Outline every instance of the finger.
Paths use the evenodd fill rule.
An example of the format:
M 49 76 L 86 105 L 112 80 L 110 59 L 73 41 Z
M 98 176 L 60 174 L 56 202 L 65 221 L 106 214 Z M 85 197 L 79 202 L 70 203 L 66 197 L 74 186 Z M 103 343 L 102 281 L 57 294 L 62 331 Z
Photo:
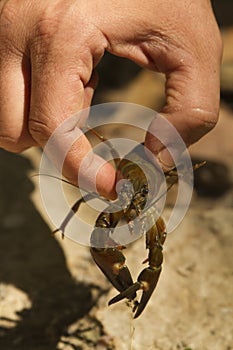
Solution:
M 115 172 L 112 166 L 93 153 L 90 143 L 80 130 L 84 123 L 87 116 L 87 111 L 77 113 L 90 104 L 94 89 L 96 78 L 91 75 L 93 69 L 92 64 L 92 58 L 89 56 L 81 60 L 77 52 L 69 51 L 69 49 L 61 51 L 58 56 L 57 47 L 50 51 L 49 47 L 43 54 L 37 50 L 32 50 L 32 71 L 31 102 L 29 122 L 29 129 L 32 136 L 37 143 L 43 147 L 48 154 L 50 158 L 63 173 L 72 183 L 78 184 L 82 183 L 83 188 L 93 191 L 97 191 L 102 195 L 109 197 L 115 196 Z M 76 118 L 74 122 L 69 123 L 69 118 L 76 112 Z M 51 150 L 46 146 L 52 139 L 52 146 Z M 69 57 L 77 57 L 77 62 Z M 62 47 L 62 42 L 60 42 L 58 47 Z M 81 64 L 84 60 L 85 65 Z
M 162 112 L 162 114 L 178 132 L 187 146 L 189 146 L 198 140 L 215 126 L 218 120 L 220 84 L 219 80 L 220 72 L 220 62 L 217 62 L 209 66 L 197 63 L 196 66 L 189 67 L 185 70 L 177 69 L 171 72 L 167 76 L 166 88 L 167 96 L 167 103 Z M 170 145 L 174 148 L 178 147 L 174 138 L 175 132 L 172 131 L 172 126 L 169 133 L 162 126 L 158 132 L 158 124 L 155 117 L 150 126 L 146 138 L 145 144 L 157 157 L 161 164 L 166 168 L 172 167 L 175 163 L 170 154 L 165 148 Z M 178 149 L 173 151 L 179 156 L 180 151 Z M 153 136 L 159 134 L 159 138 Z
M 22 59 L 22 57 L 8 54 L 5 54 L 7 50 L 2 48 L 0 43 L 0 101 L 0 147 L 13 152 L 20 152 L 27 148 L 35 145 L 36 143 L 28 132 L 27 121 L 29 106 L 29 99 L 30 93 L 29 89 L 30 83 L 30 77 L 29 75 L 30 67 L 27 61 Z
M 162 109 L 162 114 L 171 124 L 176 129 L 187 146 L 191 145 L 197 141 L 214 127 L 218 121 L 220 92 L 220 72 L 221 56 L 222 52 L 221 47 L 221 41 L 218 36 L 211 46 L 207 49 L 203 43 L 196 47 L 200 47 L 200 52 L 196 53 L 183 54 L 182 60 L 181 55 L 177 52 L 176 59 L 181 60 L 179 64 L 174 65 L 175 59 L 173 60 L 173 66 L 169 65 L 172 58 L 167 57 L 167 66 L 162 68 L 166 74 L 166 83 L 165 87 L 166 97 L 166 106 Z M 174 161 L 165 146 L 160 140 L 164 137 L 159 138 L 155 138 L 153 134 L 159 135 L 158 130 L 158 126 L 155 119 L 150 125 L 148 135 L 147 133 L 145 144 L 157 157 L 164 168 L 170 168 L 174 165 Z M 178 158 L 180 151 L 174 142 L 173 132 L 164 136 L 168 146 L 172 145 Z M 163 128 L 161 128 L 159 133 L 163 133 Z

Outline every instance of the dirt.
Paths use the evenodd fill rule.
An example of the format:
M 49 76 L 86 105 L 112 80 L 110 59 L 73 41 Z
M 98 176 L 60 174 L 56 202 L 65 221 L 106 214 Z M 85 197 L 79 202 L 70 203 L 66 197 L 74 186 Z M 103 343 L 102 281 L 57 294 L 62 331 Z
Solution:
M 206 165 L 196 173 L 194 195 L 188 212 L 180 226 L 167 239 L 164 250 L 165 260 L 159 283 L 146 309 L 137 320 L 133 320 L 131 308 L 123 301 L 108 308 L 107 303 L 116 292 L 93 263 L 88 248 L 77 244 L 66 238 L 62 240 L 60 235 L 52 236 L 51 231 L 53 227 L 47 216 L 40 200 L 38 179 L 30 175 L 37 173 L 41 154 L 38 149 L 32 149 L 21 155 L 16 155 L 0 150 L 0 330 L 0 348 L 10 350 L 74 350 L 87 349 L 110 350 L 233 350 L 233 260 L 232 256 L 233 242 L 233 121 L 232 98 L 233 90 L 227 92 L 227 99 L 223 89 L 219 124 L 216 129 L 191 148 L 192 158 L 198 160 L 208 160 Z M 98 101 L 104 100 L 111 101 L 116 99 L 142 103 L 145 95 L 144 104 L 155 109 L 161 106 L 163 98 L 161 78 L 154 74 L 132 68 L 130 78 L 115 90 L 103 86 L 98 92 Z M 142 267 L 142 262 L 147 255 L 142 238 L 124 250 L 129 265 L 135 280 Z M 223 64 L 233 62 L 233 28 L 223 28 L 223 34 L 226 44 Z M 165 212 L 165 219 L 169 214 L 172 207 L 168 206 Z M 143 81 L 143 93 L 140 95 L 140 85 Z M 152 88 L 156 93 L 157 99 L 153 99 Z M 126 63 L 119 61 L 120 68 Z M 61 220 L 65 216 L 61 209 Z

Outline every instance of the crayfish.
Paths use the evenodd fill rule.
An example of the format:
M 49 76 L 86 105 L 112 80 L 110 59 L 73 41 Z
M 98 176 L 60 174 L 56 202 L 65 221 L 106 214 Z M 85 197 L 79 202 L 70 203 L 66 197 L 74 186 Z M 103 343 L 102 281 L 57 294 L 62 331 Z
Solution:
M 116 183 L 122 181 L 118 193 L 118 197 L 116 201 L 108 201 L 108 205 L 106 209 L 98 215 L 91 235 L 90 244 L 90 251 L 94 261 L 106 277 L 120 293 L 109 301 L 109 305 L 117 302 L 125 298 L 134 302 L 133 312 L 135 319 L 141 314 L 148 302 L 158 282 L 162 267 L 163 259 L 163 245 L 167 236 L 165 224 L 161 216 L 159 215 L 155 205 L 154 195 L 158 178 L 158 172 L 155 166 L 148 159 L 142 144 L 136 147 L 129 153 L 124 158 L 120 159 L 117 152 L 113 149 L 111 143 L 105 139 L 92 129 L 91 131 L 103 141 L 107 142 L 113 155 L 116 168 Z M 146 239 L 146 248 L 149 250 L 148 257 L 144 262 L 149 264 L 139 275 L 136 282 L 133 282 L 130 272 L 125 263 L 125 258 L 122 251 L 125 247 L 113 238 L 114 230 L 121 220 L 127 221 L 130 233 L 134 232 L 136 222 L 137 229 L 141 230 L 141 234 L 145 233 Z M 71 211 L 64 220 L 60 227 L 53 232 L 61 231 L 63 236 L 65 227 L 71 218 L 80 206 L 81 202 L 89 200 L 96 196 L 92 193 L 88 193 L 74 204 Z M 177 181 L 177 173 L 174 169 L 164 174 L 169 188 Z M 136 301 L 136 295 L 139 290 L 143 291 L 140 301 Z

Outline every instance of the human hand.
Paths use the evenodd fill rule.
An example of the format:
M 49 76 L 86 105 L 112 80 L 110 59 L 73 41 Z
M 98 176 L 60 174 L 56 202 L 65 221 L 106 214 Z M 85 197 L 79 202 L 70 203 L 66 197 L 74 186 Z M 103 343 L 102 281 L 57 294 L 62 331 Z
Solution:
M 222 48 L 219 32 L 208 0 L 181 0 L 177 2 L 170 0 L 149 0 L 143 3 L 138 0 L 95 1 L 85 0 L 45 0 L 41 1 L 25 0 L 2 0 L 0 6 L 0 146 L 10 151 L 18 152 L 35 145 L 43 147 L 56 128 L 71 115 L 90 105 L 97 80 L 94 70 L 106 50 L 116 55 L 125 57 L 144 67 L 166 73 L 166 105 L 162 111 L 163 115 L 175 126 L 188 146 L 196 141 L 214 126 L 218 118 L 219 98 L 219 73 Z M 113 168 L 96 155 L 92 154 L 80 176 L 86 181 L 86 187 L 92 189 L 96 185 L 99 193 L 110 198 L 115 192 L 115 173 Z M 91 149 L 91 145 L 83 134 L 72 146 L 66 157 L 64 165 L 64 174 L 72 183 L 77 183 L 78 173 L 82 160 Z M 162 152 L 162 145 L 148 133 L 145 145 L 157 155 L 164 166 L 170 164 L 169 154 Z M 76 128 L 69 131 L 71 136 L 77 132 Z M 150 127 L 151 132 L 156 126 L 153 122 Z

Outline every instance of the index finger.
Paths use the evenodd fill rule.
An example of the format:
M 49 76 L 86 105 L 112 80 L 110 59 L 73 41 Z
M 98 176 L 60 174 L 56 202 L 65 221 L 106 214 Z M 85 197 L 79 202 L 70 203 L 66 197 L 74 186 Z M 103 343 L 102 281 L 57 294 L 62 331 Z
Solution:
M 46 149 L 51 160 L 59 167 L 62 160 L 62 170 L 64 175 L 74 184 L 78 184 L 78 177 L 87 190 L 96 191 L 102 195 L 108 197 L 112 197 L 115 192 L 115 171 L 111 165 L 107 163 L 101 158 L 93 153 L 91 145 L 80 129 L 85 122 L 86 113 L 81 113 L 75 124 L 64 124 L 64 128 L 59 128 L 60 125 L 72 115 L 89 105 L 92 97 L 95 85 L 95 80 L 92 76 L 92 59 L 89 52 L 85 59 L 78 56 L 76 51 L 77 62 L 70 58 L 73 51 L 63 51 L 58 58 L 57 48 L 52 50 L 46 50 L 42 53 L 38 54 L 38 50 L 32 50 L 32 62 L 31 93 L 29 123 L 29 131 L 34 140 L 41 146 Z M 49 152 L 45 145 L 52 139 L 53 144 L 52 148 Z M 70 149 L 66 149 L 66 144 L 70 144 Z M 85 66 L 82 62 L 86 62 Z M 55 135 L 60 137 L 52 137 Z

